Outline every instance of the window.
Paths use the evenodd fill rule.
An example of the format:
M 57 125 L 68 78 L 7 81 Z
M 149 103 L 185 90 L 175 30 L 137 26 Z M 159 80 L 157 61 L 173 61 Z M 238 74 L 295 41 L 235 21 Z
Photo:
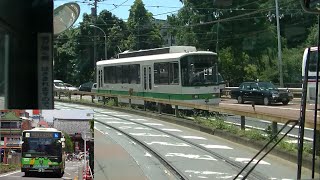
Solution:
M 122 74 L 121 72 L 122 76 L 122 83 L 129 83 L 130 75 L 129 77 L 130 72 L 129 65 L 123 65 L 122 68 Z
M 169 83 L 172 84 L 179 84 L 179 67 L 178 63 L 169 63 Z
M 181 71 L 182 85 L 185 86 L 205 86 L 218 84 L 218 76 L 216 60 L 217 61 L 216 55 L 192 55 L 181 58 L 180 63 L 181 61 Z
M 132 64 L 134 65 L 129 65 L 130 71 L 129 73 L 128 71 L 129 79 L 129 83 L 134 84 L 140 84 L 140 65 L 138 64 Z
M 115 74 L 116 78 L 115 79 L 115 83 L 122 83 L 122 66 L 116 66 L 115 69 Z
M 309 71 L 312 72 L 316 72 L 317 60 L 318 58 L 317 51 L 310 51 L 310 55 L 309 66 Z
M 169 85 L 170 84 L 179 84 L 179 66 L 178 62 L 168 62 L 164 63 L 155 63 L 154 66 L 154 83 L 157 84 Z
M 134 65 L 130 65 L 114 66 L 104 67 L 104 82 L 112 84 L 119 83 L 140 84 L 140 65 L 138 64 L 132 64 Z

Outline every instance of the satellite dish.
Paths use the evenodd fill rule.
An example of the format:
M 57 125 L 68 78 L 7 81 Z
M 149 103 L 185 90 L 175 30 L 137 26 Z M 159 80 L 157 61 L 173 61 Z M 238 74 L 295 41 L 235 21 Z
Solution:
M 80 6 L 76 3 L 74 3 L 70 2 L 72 3 L 67 3 L 60 6 L 55 9 L 54 12 L 54 35 L 57 35 L 61 33 L 72 26 L 76 21 L 78 18 L 80 14 Z

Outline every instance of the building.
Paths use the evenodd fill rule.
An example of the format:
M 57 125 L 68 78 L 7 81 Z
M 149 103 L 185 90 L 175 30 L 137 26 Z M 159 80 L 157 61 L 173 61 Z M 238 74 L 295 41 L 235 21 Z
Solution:
M 160 33 L 163 39 L 164 43 L 164 47 L 171 46 L 177 45 L 176 44 L 176 42 L 174 34 L 173 36 L 172 34 L 169 30 L 170 25 L 169 25 L 167 20 L 155 19 L 154 18 L 154 23 L 158 26 L 160 26 Z
M 63 132 L 68 134 L 72 140 L 74 144 L 75 152 L 84 151 L 84 142 L 81 135 L 83 131 L 84 132 L 90 132 L 90 126 L 89 122 L 91 119 L 92 118 L 78 119 L 70 119 L 58 118 L 54 118 L 53 121 L 53 127 Z
M 45 120 L 41 119 L 38 123 L 38 127 L 48 128 L 49 126 L 47 122 Z
M 0 142 L 1 162 L 7 163 L 8 161 L 8 156 L 6 156 L 12 152 L 20 152 L 21 150 L 21 137 L 22 131 L 27 129 L 31 129 L 31 121 L 26 117 L 29 117 L 28 113 L 24 110 L 1 110 L 0 113 Z M 21 118 L 19 117 L 22 116 Z

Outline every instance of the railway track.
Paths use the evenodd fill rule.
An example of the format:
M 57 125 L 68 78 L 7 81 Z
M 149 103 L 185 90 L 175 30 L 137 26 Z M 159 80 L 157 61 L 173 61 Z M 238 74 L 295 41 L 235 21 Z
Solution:
M 158 134 L 160 133 L 167 136 L 172 140 L 173 139 L 180 144 L 187 144 L 198 151 L 200 153 L 204 153 L 217 159 L 221 161 L 219 162 L 223 162 L 235 173 L 230 176 L 234 178 L 237 173 L 240 172 L 244 165 L 233 160 L 228 157 L 211 150 L 201 145 L 169 132 L 166 131 L 153 126 L 123 117 L 119 117 L 118 115 L 114 115 L 112 112 L 108 113 L 104 112 L 102 111 L 95 111 L 95 115 L 102 115 L 108 117 L 105 119 L 112 119 L 118 121 L 122 121 L 123 125 L 128 123 L 137 125 L 146 128 L 151 129 L 153 134 Z M 153 149 L 140 138 L 138 138 L 131 134 L 119 128 L 111 123 L 108 123 L 109 120 L 105 121 L 95 119 L 95 121 L 123 134 L 124 134 L 131 139 L 148 151 L 152 153 L 158 159 L 163 163 L 165 167 L 166 167 L 172 171 L 172 173 L 176 175 L 178 179 L 188 179 L 188 176 L 177 167 L 170 162 L 166 157 L 166 156 L 156 151 L 158 150 Z M 268 177 L 257 171 L 253 171 L 248 177 L 251 179 L 268 179 Z M 248 171 L 244 171 L 239 178 L 240 179 L 248 173 Z
M 228 164 L 228 166 L 232 167 L 236 172 L 240 172 L 240 170 L 245 166 L 241 164 L 234 161 L 229 158 L 208 149 L 200 145 L 189 140 L 183 138 L 174 134 L 143 123 L 132 120 L 117 116 L 107 113 L 95 112 L 95 114 L 102 114 L 107 115 L 111 117 L 116 118 L 125 122 L 129 122 L 132 123 L 151 129 L 156 132 L 160 132 L 171 137 L 176 139 L 182 143 L 186 143 L 202 152 L 208 153 L 215 158 L 219 159 L 224 162 Z M 113 125 L 107 123 L 100 120 L 95 120 L 95 121 L 100 123 L 111 128 L 124 134 L 133 140 L 141 145 L 149 151 L 156 155 L 164 164 L 168 167 L 181 179 L 188 179 L 188 177 L 181 172 L 164 157 L 159 153 L 158 153 L 141 140 L 120 129 Z M 254 171 L 249 175 L 249 179 L 255 179 L 259 180 L 263 179 L 267 179 L 269 178 L 260 173 L 256 171 Z M 249 171 L 244 171 L 243 175 L 247 174 L 248 172 Z

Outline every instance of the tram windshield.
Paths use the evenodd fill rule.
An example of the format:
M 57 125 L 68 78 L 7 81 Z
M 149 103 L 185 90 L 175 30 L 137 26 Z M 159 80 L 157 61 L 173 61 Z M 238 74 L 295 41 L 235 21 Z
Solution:
M 181 68 L 182 86 L 198 86 L 217 85 L 218 83 L 218 78 L 219 74 L 217 70 L 218 69 L 216 61 L 216 56 L 212 55 L 191 55 L 193 56 L 188 56 L 181 59 Z

